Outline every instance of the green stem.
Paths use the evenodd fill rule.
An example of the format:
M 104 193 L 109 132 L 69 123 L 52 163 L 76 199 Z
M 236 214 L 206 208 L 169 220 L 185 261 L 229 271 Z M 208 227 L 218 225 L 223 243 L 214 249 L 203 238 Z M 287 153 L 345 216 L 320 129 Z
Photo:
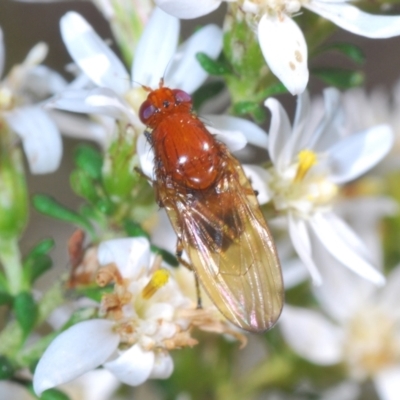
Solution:
M 3 266 L 7 281 L 10 294 L 15 295 L 24 290 L 28 289 L 24 283 L 22 266 L 20 253 L 17 239 L 14 237 L 10 238 L 4 238 L 0 239 L 0 260 Z

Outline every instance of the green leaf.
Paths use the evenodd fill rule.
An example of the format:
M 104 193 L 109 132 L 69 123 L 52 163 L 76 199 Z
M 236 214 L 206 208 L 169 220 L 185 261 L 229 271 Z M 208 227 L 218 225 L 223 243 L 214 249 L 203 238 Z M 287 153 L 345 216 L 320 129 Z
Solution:
M 83 288 L 77 287 L 75 290 L 76 292 L 85 296 L 92 300 L 96 301 L 96 302 L 100 303 L 102 298 L 104 294 L 113 292 L 113 285 L 108 285 L 104 287 L 95 286 L 85 287 L 81 287 Z
M 362 85 L 364 81 L 364 75 L 361 71 L 357 71 L 335 68 L 313 68 L 311 72 L 326 83 L 332 86 L 334 86 L 340 89 L 347 89 L 353 87 Z
M 12 304 L 13 300 L 13 298 L 9 293 L 2 291 L 0 291 L 0 306 L 3 305 L 8 305 Z
M 196 58 L 199 62 L 201 66 L 208 74 L 218 76 L 229 74 L 231 73 L 231 69 L 229 67 L 226 63 L 210 58 L 207 54 L 200 52 L 196 54 Z
M 267 115 L 266 110 L 264 107 L 259 104 L 255 102 L 247 101 L 242 101 L 244 102 L 239 102 L 233 105 L 233 113 L 237 115 L 242 116 L 247 114 L 251 116 L 252 116 L 257 123 L 261 123 L 265 120 Z
M 55 245 L 55 241 L 51 238 L 47 238 L 42 240 L 34 247 L 29 252 L 27 257 L 32 256 L 47 254 L 49 251 L 53 249 Z
M 16 318 L 21 327 L 25 337 L 30 333 L 34 326 L 36 322 L 38 315 L 37 305 L 36 304 L 31 293 L 27 292 L 20 292 L 14 299 L 14 306 L 13 306 Z
M 92 203 L 96 202 L 99 196 L 96 189 L 96 185 L 92 177 L 91 177 L 82 170 L 74 170 L 70 176 L 70 183 L 72 188 L 75 193 Z
M 101 153 L 92 147 L 87 145 L 80 145 L 76 150 L 74 156 L 75 163 L 77 167 L 86 173 L 90 177 L 96 180 L 100 180 L 102 175 L 102 169 L 103 159 Z
M 50 257 L 46 254 L 38 254 L 40 255 L 30 256 L 25 259 L 23 264 L 24 270 L 24 274 L 27 281 L 31 283 L 33 282 L 52 267 L 52 261 Z
M 59 203 L 53 198 L 49 196 L 45 195 L 35 195 L 32 200 L 35 208 L 40 212 L 48 216 L 68 222 L 76 225 L 83 228 L 88 231 L 92 233 L 93 229 L 91 225 L 88 220 L 74 211 L 67 208 Z
M 148 239 L 150 239 L 150 235 L 144 230 L 140 224 L 130 220 L 126 220 L 125 222 L 124 220 L 124 229 L 127 234 L 131 237 L 144 237 Z
M 179 266 L 179 262 L 176 256 L 175 256 L 171 253 L 170 252 L 155 245 L 151 245 L 151 251 L 153 251 L 155 253 L 160 255 L 163 259 L 166 262 L 173 267 L 177 267 Z
M 349 43 L 333 43 L 318 50 L 317 55 L 329 51 L 337 51 L 343 54 L 349 58 L 353 61 L 358 64 L 363 64 L 365 60 L 365 56 L 362 50 L 357 46 L 353 44 Z
M 195 91 L 192 95 L 193 105 L 194 109 L 198 110 L 206 101 L 214 97 L 220 93 L 225 87 L 225 83 L 221 81 L 217 81 L 211 82 L 205 84 Z
M 13 376 L 14 372 L 14 368 L 12 364 L 8 358 L 4 356 L 0 355 L 0 380 L 5 380 L 9 379 Z
M 287 90 L 285 86 L 280 82 L 277 83 L 272 85 L 271 85 L 256 95 L 263 100 L 267 99 L 269 97 L 279 94 L 287 93 Z
M 27 390 L 34 396 L 34 398 L 42 400 L 70 400 L 70 397 L 63 392 L 59 390 L 55 389 L 50 389 L 46 390 L 42 393 L 40 397 L 37 397 L 35 393 L 34 394 L 33 386 L 30 382 L 27 386 Z

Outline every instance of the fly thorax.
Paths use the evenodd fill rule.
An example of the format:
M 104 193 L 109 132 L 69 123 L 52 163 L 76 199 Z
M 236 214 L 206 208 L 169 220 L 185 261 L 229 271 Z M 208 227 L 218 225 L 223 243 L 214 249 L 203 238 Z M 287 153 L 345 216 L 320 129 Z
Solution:
M 307 218 L 318 210 L 329 209 L 338 191 L 337 186 L 328 179 L 328 172 L 327 170 L 314 152 L 310 150 L 302 150 L 298 154 L 296 159 L 290 165 L 279 170 L 274 167 L 269 168 L 269 179 L 268 186 L 272 193 L 272 200 L 276 209 L 285 212 L 291 211 L 303 218 Z
M 380 308 L 372 306 L 364 309 L 354 315 L 348 323 L 347 327 L 343 351 L 343 357 L 349 369 L 350 374 L 356 379 L 362 380 L 374 376 L 377 372 L 395 365 L 400 362 L 400 342 L 398 336 L 398 323 L 395 318 Z

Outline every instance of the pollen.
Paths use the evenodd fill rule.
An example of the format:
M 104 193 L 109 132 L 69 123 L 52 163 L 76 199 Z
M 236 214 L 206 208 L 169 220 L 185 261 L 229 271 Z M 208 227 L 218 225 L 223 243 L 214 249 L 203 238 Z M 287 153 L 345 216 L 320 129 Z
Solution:
M 13 99 L 13 95 L 11 91 L 8 88 L 4 87 L 2 88 L 0 88 L 0 109 L 3 110 L 8 110 L 12 108 Z
M 142 103 L 146 100 L 148 93 L 143 87 L 138 87 L 140 88 L 134 88 L 130 90 L 125 94 L 125 98 L 132 108 L 137 112 L 138 112 Z
M 303 150 L 299 152 L 298 156 L 299 162 L 298 166 L 294 180 L 294 182 L 298 182 L 302 181 L 307 173 L 311 168 L 313 166 L 317 163 L 317 157 L 315 153 L 313 151 L 309 150 Z
M 168 282 L 169 278 L 169 273 L 167 270 L 163 269 L 158 269 L 160 270 L 155 271 L 147 285 L 143 288 L 142 293 L 142 297 L 147 300 L 148 299 L 152 297 L 156 292 Z

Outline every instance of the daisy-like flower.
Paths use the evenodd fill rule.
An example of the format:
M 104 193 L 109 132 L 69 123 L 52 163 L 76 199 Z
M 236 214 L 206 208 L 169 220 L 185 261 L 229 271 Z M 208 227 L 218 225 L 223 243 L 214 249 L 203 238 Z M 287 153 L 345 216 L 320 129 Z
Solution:
M 155 9 L 138 43 L 130 76 L 123 64 L 112 50 L 97 34 L 84 18 L 74 12 L 68 12 L 61 20 L 61 32 L 63 40 L 71 56 L 77 65 L 98 88 L 94 89 L 68 90 L 61 93 L 48 103 L 48 106 L 64 110 L 82 113 L 106 115 L 130 125 L 140 133 L 144 128 L 137 114 L 141 104 L 148 95 L 141 85 L 153 88 L 157 87 L 162 76 L 166 85 L 179 88 L 189 93 L 195 91 L 208 76 L 194 57 L 197 52 L 205 52 L 214 59 L 222 50 L 222 32 L 216 25 L 208 25 L 198 31 L 178 48 L 180 23 L 178 19 Z M 107 137 L 103 138 L 104 143 L 109 142 L 114 129 L 110 129 Z
M 378 289 L 368 281 L 363 280 L 340 264 L 328 253 L 320 249 L 316 255 L 316 259 L 319 263 L 324 280 L 324 286 L 313 288 L 324 312 L 289 306 L 285 307 L 280 320 L 280 327 L 286 341 L 298 354 L 314 363 L 327 366 L 341 363 L 346 367 L 350 379 L 360 383 L 370 378 L 373 382 L 381 400 L 397 400 L 400 392 L 400 324 L 399 303 L 400 267 L 396 268 L 387 278 L 387 284 L 382 288 Z
M 309 95 L 305 93 L 299 97 L 293 128 L 286 113 L 278 101 L 272 98 L 266 100 L 265 104 L 270 110 L 272 115 L 269 136 L 268 152 L 273 165 L 265 170 L 260 167 L 245 167 L 254 186 L 260 193 L 259 199 L 261 203 L 271 202 L 278 215 L 286 215 L 290 237 L 296 251 L 303 262 L 310 272 L 315 284 L 321 283 L 321 277 L 314 259 L 314 253 L 318 246 L 323 246 L 340 262 L 363 277 L 377 284 L 383 284 L 384 278 L 372 263 L 366 247 L 354 232 L 332 209 L 340 185 L 357 178 L 379 162 L 389 151 L 393 142 L 393 135 L 389 126 L 381 125 L 347 136 L 341 136 L 342 116 L 339 92 L 334 89 L 328 89 L 324 91 L 325 103 L 325 114 L 315 129 L 309 129 Z M 317 240 L 311 241 L 313 235 Z
M 21 140 L 31 172 L 35 174 L 41 174 L 55 171 L 60 164 L 62 153 L 62 143 L 60 134 L 56 125 L 42 108 L 38 102 L 64 88 L 66 83 L 58 74 L 43 65 L 39 65 L 47 55 L 47 46 L 42 42 L 33 47 L 22 63 L 13 67 L 8 74 L 0 82 L 0 126 L 3 120 Z M 2 32 L 0 28 L 0 78 L 3 74 L 5 59 L 5 52 Z
M 343 28 L 355 34 L 371 38 L 385 38 L 400 35 L 400 16 L 384 16 L 368 14 L 349 4 L 344 0 L 327 1 L 321 0 L 281 0 L 277 1 L 267 0 L 205 0 L 201 1 L 189 0 L 155 0 L 156 4 L 165 11 L 180 18 L 195 18 L 206 14 L 218 8 L 222 1 L 237 3 L 241 10 L 247 14 L 250 19 L 258 23 L 257 31 L 259 43 L 265 59 L 272 72 L 277 76 L 292 94 L 299 94 L 304 90 L 307 84 L 309 75 L 307 64 L 307 45 L 302 32 L 291 17 L 304 7 Z
M 67 382 L 102 365 L 122 382 L 135 387 L 150 378 L 168 378 L 173 371 L 173 361 L 168 352 L 173 349 L 188 346 L 192 346 L 197 343 L 190 335 L 189 330 L 196 314 L 195 306 L 191 299 L 183 295 L 168 269 L 162 267 L 161 259 L 151 255 L 149 242 L 143 238 L 113 240 L 101 243 L 98 252 L 99 263 L 105 266 L 99 270 L 97 280 L 100 286 L 115 282 L 114 292 L 104 295 L 100 308 L 100 314 L 105 318 L 98 318 L 78 323 L 60 334 L 50 345 L 39 362 L 34 375 L 34 388 L 37 395 L 47 389 Z

